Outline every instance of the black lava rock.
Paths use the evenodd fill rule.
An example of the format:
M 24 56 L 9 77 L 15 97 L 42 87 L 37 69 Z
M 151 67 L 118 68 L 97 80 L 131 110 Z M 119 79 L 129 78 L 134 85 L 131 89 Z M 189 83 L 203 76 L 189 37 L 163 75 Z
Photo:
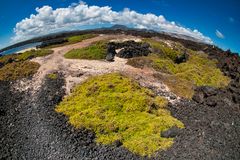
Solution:
M 114 58 L 116 54 L 115 48 L 114 44 L 110 42 L 108 45 L 107 53 L 106 60 L 112 62 L 110 61 L 114 61 Z
M 179 135 L 181 131 L 181 129 L 175 126 L 173 127 L 172 127 L 169 129 L 165 131 L 161 132 L 161 137 L 168 138 L 173 138 Z
M 114 57 L 116 54 L 116 49 L 121 49 L 117 56 L 121 58 L 131 58 L 141 56 L 146 56 L 151 52 L 150 49 L 150 45 L 147 43 L 140 43 L 133 41 L 127 41 L 120 43 L 110 42 L 108 45 L 107 55 L 106 60 L 109 61 L 113 61 Z
M 189 57 L 189 55 L 185 52 L 182 54 L 177 56 L 175 60 L 175 63 L 179 64 L 187 61 Z

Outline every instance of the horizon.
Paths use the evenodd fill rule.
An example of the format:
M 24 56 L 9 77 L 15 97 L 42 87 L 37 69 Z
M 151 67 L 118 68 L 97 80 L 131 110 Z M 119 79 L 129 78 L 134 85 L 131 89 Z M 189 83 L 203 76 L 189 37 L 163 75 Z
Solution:
M 88 0 L 84 1 L 72 0 L 59 0 L 54 2 L 49 0 L 43 1 L 35 1 L 27 0 L 25 3 L 18 1 L 13 4 L 10 0 L 9 1 L 0 3 L 5 8 L 1 8 L 0 15 L 0 26 L 2 26 L 0 30 L 0 48 L 4 48 L 13 44 L 30 39 L 49 34 L 64 31 L 69 31 L 91 29 L 120 24 L 132 28 L 150 29 L 159 32 L 163 32 L 181 34 L 197 39 L 204 43 L 213 44 L 224 50 L 230 49 L 233 52 L 240 53 L 240 38 L 236 36 L 240 33 L 239 28 L 240 26 L 239 13 L 237 12 L 240 8 L 240 2 L 232 0 L 230 1 L 223 1 L 215 3 L 214 1 L 209 2 L 205 0 L 203 1 L 197 1 L 192 4 L 190 0 L 185 0 L 180 3 L 175 0 L 170 1 L 162 0 L 143 1 L 137 5 L 132 1 L 125 1 L 121 3 L 117 0 L 101 1 L 94 1 Z M 8 12 L 10 7 L 14 9 L 20 6 L 27 9 L 17 10 L 17 14 Z M 195 12 L 203 10 L 204 8 L 204 12 Z M 142 3 L 144 7 L 140 7 Z M 198 20 L 194 22 L 193 20 Z

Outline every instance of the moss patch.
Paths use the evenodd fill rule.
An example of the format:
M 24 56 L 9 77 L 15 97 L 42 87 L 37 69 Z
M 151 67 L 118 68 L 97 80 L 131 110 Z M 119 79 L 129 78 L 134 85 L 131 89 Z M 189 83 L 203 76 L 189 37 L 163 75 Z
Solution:
M 33 50 L 27 51 L 23 53 L 18 55 L 17 58 L 17 60 L 22 61 L 23 61 L 37 57 L 43 57 L 51 54 L 54 52 L 51 50 L 43 49 L 39 49 L 37 50 Z
M 157 41 L 152 39 L 144 39 L 144 41 L 150 44 L 152 48 L 154 54 L 155 53 L 156 53 L 163 58 L 167 58 L 172 60 L 174 61 L 178 55 L 181 55 L 180 48 L 178 49 L 173 49 L 171 48 L 166 44 L 162 42 Z
M 65 58 L 74 59 L 87 59 L 94 60 L 105 59 L 105 58 L 107 54 L 107 45 L 106 41 L 101 41 L 94 43 L 87 47 L 78 49 L 74 49 L 70 51 L 64 55 Z
M 33 74 L 37 72 L 37 71 L 40 66 L 39 64 L 35 62 L 25 61 L 23 62 L 15 62 L 7 64 L 4 67 L 0 68 L 0 80 L 18 80 L 16 79 L 26 78 L 33 75 Z
M 229 84 L 230 80 L 228 77 L 224 76 L 222 72 L 217 68 L 216 63 L 218 62 L 208 59 L 207 54 L 195 52 L 188 49 L 189 59 L 187 62 L 178 64 L 174 63 L 174 58 L 172 58 L 176 56 L 176 53 L 168 50 L 169 49 L 164 49 L 159 53 L 155 53 L 151 54 L 147 57 L 141 57 L 129 59 L 127 64 L 137 67 L 146 66 L 154 68 L 158 72 L 165 73 L 160 76 L 156 76 L 161 79 L 165 84 L 167 84 L 171 91 L 179 96 L 187 98 L 191 98 L 193 94 L 193 90 L 195 86 L 209 86 L 218 88 L 227 86 Z M 153 39 L 150 44 L 152 44 L 156 47 L 158 42 L 159 47 L 163 44 L 156 41 L 153 44 Z M 165 45 L 164 48 L 168 48 Z M 173 56 L 169 55 L 173 53 Z
M 9 63 L 14 62 L 24 61 L 37 57 L 41 57 L 46 56 L 53 53 L 53 51 L 51 50 L 43 49 L 40 49 L 36 50 L 32 50 L 28 51 L 18 54 L 5 55 L 1 57 L 0 58 L 0 63 L 3 63 L 4 65 Z
M 50 73 L 52 74 L 48 74 L 47 77 L 51 79 L 57 79 L 58 77 L 59 76 L 55 73 Z
M 167 104 L 167 100 L 161 97 L 154 95 L 152 91 L 141 87 L 134 81 L 117 73 L 113 73 L 91 78 L 75 88 L 72 94 L 66 98 L 56 107 L 56 111 L 63 113 L 69 117 L 69 122 L 74 126 L 78 128 L 83 127 L 95 131 L 97 138 L 97 142 L 105 144 L 110 144 L 117 140 L 120 140 L 126 148 L 135 153 L 143 156 L 146 155 L 151 156 L 155 151 L 165 149 L 171 146 L 173 142 L 173 138 L 164 138 L 160 136 L 160 132 L 168 129 L 173 126 L 184 127 L 182 123 L 173 117 L 172 117 L 170 113 L 165 107 Z

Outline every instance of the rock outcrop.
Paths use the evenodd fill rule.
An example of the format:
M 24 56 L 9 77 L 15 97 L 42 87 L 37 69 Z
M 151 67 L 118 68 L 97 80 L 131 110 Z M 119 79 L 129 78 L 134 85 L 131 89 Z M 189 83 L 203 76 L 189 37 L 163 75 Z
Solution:
M 142 56 L 146 56 L 151 52 L 150 49 L 150 45 L 148 43 L 144 43 L 132 41 L 126 41 L 121 43 L 113 42 L 108 43 L 108 53 L 106 59 L 108 61 L 113 61 L 115 55 L 116 55 L 121 58 L 130 58 Z M 117 54 L 116 51 L 117 49 L 121 49 L 120 50 Z

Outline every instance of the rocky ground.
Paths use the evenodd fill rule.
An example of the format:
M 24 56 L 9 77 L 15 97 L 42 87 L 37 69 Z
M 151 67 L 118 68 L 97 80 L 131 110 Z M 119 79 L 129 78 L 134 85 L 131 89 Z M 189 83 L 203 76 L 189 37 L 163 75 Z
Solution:
M 224 73 L 232 78 L 230 85 L 224 89 L 215 89 L 208 87 L 203 87 L 197 88 L 193 100 L 179 99 L 176 95 L 172 94 L 165 85 L 156 81 L 152 76 L 154 71 L 145 69 L 140 70 L 129 66 L 123 66 L 126 62 L 124 59 L 118 58 L 109 66 L 109 62 L 85 61 L 65 60 L 61 57 L 65 52 L 75 47 L 82 47 L 89 44 L 93 41 L 87 40 L 82 43 L 60 48 L 54 49 L 54 54 L 44 58 L 37 58 L 33 60 L 42 64 L 39 72 L 31 79 L 23 81 L 13 82 L 8 82 L 0 81 L 0 159 L 71 159 L 149 159 L 148 157 L 140 157 L 123 148 L 119 142 L 112 145 L 101 145 L 95 143 L 95 137 L 93 132 L 84 129 L 76 130 L 67 123 L 67 118 L 55 112 L 54 108 L 70 90 L 74 83 L 78 83 L 92 75 L 116 71 L 120 71 L 132 76 L 142 85 L 152 89 L 159 94 L 164 95 L 171 100 L 169 106 L 172 115 L 183 122 L 186 128 L 179 130 L 170 130 L 163 136 L 170 137 L 175 137 L 175 141 L 172 147 L 165 151 L 159 152 L 150 159 L 236 159 L 240 159 L 240 91 L 239 70 L 240 72 L 239 58 L 229 53 L 221 52 L 221 58 L 218 58 L 219 49 L 205 48 L 205 51 L 213 58 L 219 59 L 219 66 Z M 46 78 L 47 74 L 54 71 L 59 71 L 59 75 L 57 79 Z M 98 36 L 95 40 L 99 40 Z

